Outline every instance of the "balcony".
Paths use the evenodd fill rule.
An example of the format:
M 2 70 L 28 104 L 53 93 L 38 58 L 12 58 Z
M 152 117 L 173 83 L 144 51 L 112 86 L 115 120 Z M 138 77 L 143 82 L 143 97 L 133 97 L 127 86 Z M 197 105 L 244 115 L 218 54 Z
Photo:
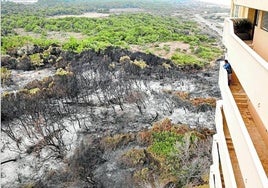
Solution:
M 248 103 L 249 99 L 245 91 L 236 77 L 229 88 L 227 82 L 227 76 L 226 72 L 223 68 L 223 62 L 220 67 L 219 78 L 219 83 L 223 100 L 222 103 L 222 110 L 215 113 L 217 118 L 222 120 L 216 121 L 217 134 L 222 135 L 218 140 L 219 145 L 225 145 L 225 150 L 223 146 L 219 146 L 220 159 L 228 159 L 226 163 L 221 163 L 223 171 L 224 181 L 228 183 L 228 187 L 256 187 L 260 188 L 268 187 L 268 182 L 267 178 L 268 170 L 268 147 L 259 130 L 249 110 Z M 234 177 L 236 185 L 234 185 L 229 183 Z M 231 163 L 233 174 L 230 174 L 230 163 Z M 229 169 L 229 171 L 223 170 L 225 169 Z
M 237 81 L 232 84 L 231 84 L 230 88 L 233 96 L 246 127 L 257 153 L 265 172 L 267 176 L 268 174 L 268 146 L 259 129 L 258 130 L 257 122 L 255 122 L 250 111 L 248 103 L 248 98 L 238 80 Z
M 264 127 L 263 131 L 267 135 L 264 137 L 268 137 L 268 118 L 267 114 L 268 110 L 268 102 L 267 98 L 268 94 L 268 87 L 266 87 L 268 84 L 268 64 L 266 60 L 259 54 L 250 47 L 250 41 L 242 41 L 239 37 L 235 35 L 234 31 L 233 22 L 231 19 L 225 19 L 223 35 L 223 42 L 227 50 L 227 57 L 230 62 L 233 69 L 241 85 L 249 100 L 250 108 L 253 113 L 254 110 L 254 116 L 259 118 L 258 122 Z M 255 39 L 255 35 L 259 33 L 255 32 L 254 37 Z M 264 43 L 268 43 L 268 41 L 263 41 Z

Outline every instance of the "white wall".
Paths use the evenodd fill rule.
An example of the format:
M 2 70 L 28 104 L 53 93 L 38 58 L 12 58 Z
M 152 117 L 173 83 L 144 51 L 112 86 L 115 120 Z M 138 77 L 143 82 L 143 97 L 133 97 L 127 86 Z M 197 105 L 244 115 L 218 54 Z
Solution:
M 260 10 L 268 11 L 268 4 L 267 0 L 233 0 L 233 1 L 236 5 L 240 5 L 244 6 L 249 7 Z

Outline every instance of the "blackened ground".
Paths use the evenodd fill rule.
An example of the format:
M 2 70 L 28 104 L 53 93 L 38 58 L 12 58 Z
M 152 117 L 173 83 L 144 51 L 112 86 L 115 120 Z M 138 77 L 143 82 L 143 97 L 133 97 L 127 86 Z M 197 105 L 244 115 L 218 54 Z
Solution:
M 134 134 L 151 128 L 153 123 L 167 117 L 177 124 L 186 124 L 192 127 L 201 127 L 214 128 L 214 107 L 205 103 L 194 105 L 190 99 L 201 98 L 220 98 L 220 93 L 217 85 L 218 79 L 218 66 L 217 62 L 203 69 L 197 66 L 176 67 L 169 61 L 150 54 L 146 54 L 138 52 L 134 53 L 118 48 L 110 48 L 100 52 L 86 51 L 80 54 L 64 52 L 59 53 L 65 65 L 64 70 L 72 73 L 69 78 L 53 76 L 53 84 L 41 81 L 28 85 L 28 89 L 40 87 L 42 92 L 29 98 L 22 103 L 24 99 L 19 93 L 10 95 L 7 101 L 1 104 L 7 104 L 11 100 L 15 104 L 26 104 L 1 106 L 8 121 L 3 121 L 2 127 L 6 132 L 13 129 L 15 138 L 19 139 L 21 146 L 25 146 L 25 151 L 21 151 L 24 157 L 18 159 L 14 164 L 8 163 L 12 166 L 19 166 L 16 173 L 23 174 L 23 164 L 29 167 L 35 174 L 25 175 L 19 179 L 13 178 L 4 181 L 3 187 L 29 185 L 32 181 L 36 187 L 133 187 L 133 168 L 122 166 L 120 160 L 121 155 L 132 148 L 141 148 L 136 139 L 128 136 L 111 149 L 105 147 L 101 142 L 102 138 L 120 134 Z M 44 138 L 51 138 L 56 129 L 60 133 L 56 138 L 56 145 L 49 147 L 55 150 L 62 159 L 58 159 L 64 164 L 54 169 L 43 171 L 37 168 L 45 161 L 55 160 L 51 158 L 42 160 L 35 153 L 25 154 L 26 149 L 33 145 L 37 147 L 40 140 L 30 140 L 31 145 L 27 139 L 21 136 L 27 130 L 33 134 L 33 138 L 41 133 L 36 129 L 28 126 L 35 125 L 34 116 L 43 119 L 43 125 L 49 133 L 50 137 L 45 136 Z M 131 63 L 135 60 L 143 60 L 149 66 L 143 69 Z M 8 137 L 3 137 L 2 141 L 5 146 L 16 143 Z M 177 92 L 185 93 L 189 96 L 185 99 L 173 94 Z M 10 116 L 8 112 L 14 110 L 19 116 L 19 122 L 16 117 Z M 120 58 L 124 56 L 129 56 L 129 62 L 121 63 Z M 164 61 L 172 67 L 168 70 L 162 65 Z M 45 145 L 41 147 L 41 152 L 50 148 Z M 71 132 L 74 137 L 72 141 L 67 136 Z M 1 173 L 5 173 L 4 169 L 11 166 L 5 165 Z M 4 178 L 8 179 L 8 174 L 3 174 Z M 38 165 L 30 165 L 30 163 L 38 163 Z M 32 105 L 35 109 L 28 109 Z M 30 156 L 33 160 L 27 161 Z

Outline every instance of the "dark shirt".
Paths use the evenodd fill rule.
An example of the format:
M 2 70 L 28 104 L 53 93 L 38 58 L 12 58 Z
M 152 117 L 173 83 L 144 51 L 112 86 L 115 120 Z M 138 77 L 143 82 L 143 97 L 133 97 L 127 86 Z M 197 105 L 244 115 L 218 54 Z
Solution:
M 223 67 L 225 68 L 228 74 L 231 74 L 232 73 L 232 69 L 230 64 L 229 63 L 225 63 Z

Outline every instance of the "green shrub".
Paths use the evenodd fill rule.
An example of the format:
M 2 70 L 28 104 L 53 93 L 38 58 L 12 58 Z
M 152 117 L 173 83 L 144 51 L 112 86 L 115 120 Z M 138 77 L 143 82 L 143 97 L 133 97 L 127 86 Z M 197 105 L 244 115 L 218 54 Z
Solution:
M 34 66 L 40 66 L 44 65 L 41 58 L 40 59 L 40 54 L 37 53 L 35 54 L 30 55 L 30 57 L 31 61 Z
M 34 88 L 29 90 L 29 94 L 34 95 L 38 93 L 39 91 L 40 93 L 40 89 L 38 88 Z
M 122 155 L 121 159 L 123 164 L 124 164 L 129 167 L 136 167 L 138 165 L 143 165 L 146 160 L 146 156 L 144 152 L 144 149 L 132 149 L 128 151 Z
M 210 61 L 213 60 L 222 54 L 221 50 L 215 47 L 207 46 L 200 46 L 196 48 L 194 53 L 199 57 L 206 60 Z
M 62 76 L 69 75 L 70 72 L 67 71 L 61 68 L 59 68 L 59 70 L 58 68 L 55 74 L 55 75 Z
M 8 69 L 4 67 L 1 67 L 1 83 L 4 84 L 8 84 L 11 80 L 11 70 Z
M 165 61 L 162 65 L 165 69 L 169 70 L 171 67 L 171 65 L 166 63 Z
M 142 170 L 135 171 L 134 175 L 133 176 L 136 180 L 141 181 L 148 181 L 148 177 L 149 177 L 151 173 L 149 168 L 145 167 L 145 168 L 140 169 Z
M 55 39 L 53 40 L 45 38 L 38 38 L 27 36 L 19 36 L 15 35 L 17 36 L 9 36 L 1 37 L 1 54 L 5 54 L 8 50 L 10 50 L 14 48 L 21 47 L 25 45 L 35 44 L 42 47 L 47 47 L 51 45 L 52 44 L 56 44 L 60 43 L 56 40 Z
M 200 60 L 196 57 L 193 55 L 180 53 L 176 53 L 172 55 L 171 60 L 173 60 L 174 64 L 179 65 L 195 64 L 199 64 L 200 62 Z
M 130 63 L 131 61 L 130 57 L 126 55 L 121 57 L 120 58 L 119 62 L 122 63 Z
M 137 66 L 142 69 L 146 68 L 148 66 L 145 61 L 141 60 L 137 61 L 139 60 L 135 60 L 135 61 L 131 63 Z
M 252 28 L 252 23 L 247 19 L 243 18 L 241 19 L 234 19 L 233 21 L 234 29 L 235 33 L 248 33 Z
M 163 48 L 166 52 L 169 52 L 170 50 L 170 46 L 166 45 L 164 45 Z
M 109 46 L 119 46 L 123 48 L 127 48 L 132 44 L 140 45 L 158 42 L 177 41 L 181 41 L 191 45 L 193 48 L 204 42 L 207 43 L 211 43 L 211 39 L 204 35 L 198 34 L 198 30 L 197 23 L 190 21 L 182 21 L 176 18 L 165 16 L 160 16 L 143 13 L 139 13 L 137 14 L 130 14 L 112 15 L 105 19 L 93 18 L 69 18 L 51 19 L 39 16 L 25 15 L 14 15 L 11 17 L 3 17 L 2 22 L 4 28 L 22 28 L 26 31 L 35 32 L 41 35 L 39 38 L 27 36 L 27 37 L 8 35 L 2 37 L 3 44 L 2 47 L 2 53 L 5 53 L 7 49 L 22 46 L 28 43 L 36 44 L 42 46 L 46 46 L 52 43 L 61 44 L 65 50 L 71 50 L 76 52 L 80 52 L 86 49 L 101 50 Z M 82 39 L 82 40 L 72 37 L 66 42 L 61 42 L 57 39 L 49 40 L 46 35 L 51 31 L 60 31 L 64 33 L 71 32 L 80 33 L 87 36 Z M 164 50 L 168 52 L 171 50 L 168 46 L 164 46 Z
M 183 136 L 184 135 L 177 134 L 173 132 L 169 131 L 164 131 L 162 132 L 153 132 L 152 137 L 153 135 L 153 144 L 149 147 L 149 151 L 150 151 L 159 156 L 167 157 L 170 153 L 175 151 L 175 146 L 176 142 L 180 142 L 182 140 Z
M 101 143 L 102 147 L 106 149 L 107 150 L 113 150 L 120 147 L 120 146 L 128 144 L 128 143 L 133 141 L 135 139 L 133 134 L 129 133 L 124 133 L 126 134 L 121 133 L 123 134 L 118 134 L 111 136 L 109 136 L 102 138 Z

